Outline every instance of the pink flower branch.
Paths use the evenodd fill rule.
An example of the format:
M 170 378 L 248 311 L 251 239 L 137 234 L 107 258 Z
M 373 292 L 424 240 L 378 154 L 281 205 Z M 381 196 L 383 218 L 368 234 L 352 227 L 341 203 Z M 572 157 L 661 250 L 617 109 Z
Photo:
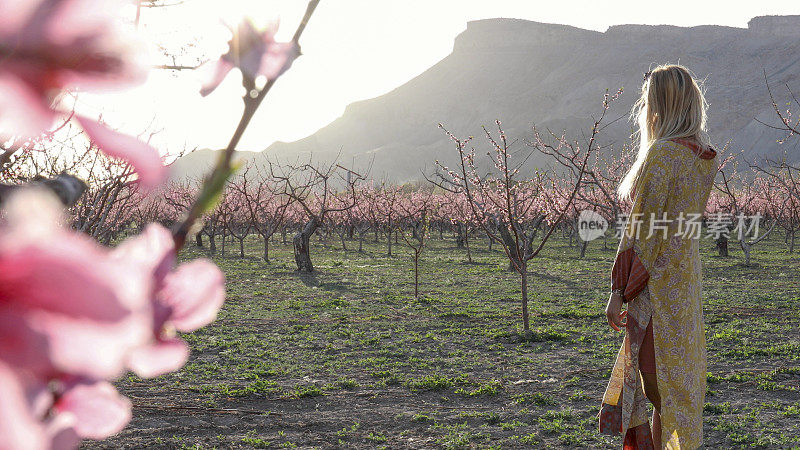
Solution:
M 277 43 L 267 42 L 266 48 L 257 45 L 255 50 L 262 50 L 261 55 L 257 55 L 259 63 L 257 69 L 243 60 L 254 55 L 237 54 L 233 40 L 230 52 L 222 57 L 218 64 L 231 67 L 235 64 L 241 65 L 243 76 L 243 84 L 247 90 L 243 97 L 244 111 L 234 132 L 227 146 L 221 155 L 214 169 L 207 175 L 201 191 L 184 218 L 172 231 L 176 249 L 181 249 L 185 243 L 186 238 L 196 222 L 207 210 L 213 208 L 220 193 L 228 179 L 236 169 L 231 163 L 240 140 L 259 107 L 277 79 L 300 53 L 299 40 L 320 0 L 311 0 L 308 4 L 306 11 L 289 44 L 280 46 L 280 52 L 276 53 L 269 47 Z M 270 57 L 276 57 L 282 61 L 278 68 L 270 67 L 267 71 L 267 83 L 260 89 L 255 89 L 255 78 L 263 68 L 265 62 L 269 62 Z M 239 31 L 250 34 L 249 38 L 253 38 L 254 30 L 245 25 Z M 215 79 L 215 87 L 219 84 Z M 267 61 L 260 61 L 265 57 Z M 235 33 L 234 40 L 238 38 Z M 255 91 L 255 96 L 251 95 Z

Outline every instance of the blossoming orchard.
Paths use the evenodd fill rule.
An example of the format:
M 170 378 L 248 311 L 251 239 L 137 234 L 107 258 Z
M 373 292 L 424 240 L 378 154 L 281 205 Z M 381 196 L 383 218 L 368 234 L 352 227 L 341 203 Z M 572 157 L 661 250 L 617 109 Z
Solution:
M 231 26 L 227 50 L 200 64 L 202 101 L 232 92 L 222 88 L 234 78 L 241 83 L 236 126 L 223 132 L 228 142 L 203 176 L 169 177 L 170 169 L 189 152 L 159 147 L 156 129 L 134 136 L 80 100 L 142 85 L 153 71 L 195 71 L 195 67 L 160 67 L 142 56 L 141 10 L 177 7 L 170 1 L 0 0 L 0 406 L 0 449 L 181 447 L 428 448 L 604 447 L 616 442 L 593 431 L 608 362 L 590 355 L 610 356 L 620 341 L 599 326 L 614 253 L 623 234 L 699 240 L 713 295 L 741 288 L 755 305 L 707 303 L 708 341 L 735 363 L 713 362 L 708 379 L 725 403 L 707 396 L 706 412 L 716 420 L 707 433 L 719 445 L 732 444 L 725 424 L 752 405 L 728 393 L 738 388 L 784 390 L 790 399 L 764 421 L 770 430 L 796 427 L 800 375 L 797 324 L 800 217 L 800 166 L 797 158 L 742 158 L 731 148 L 721 148 L 712 191 L 704 213 L 641 220 L 615 192 L 634 158 L 634 143 L 607 140 L 606 127 L 627 114 L 626 91 L 613 85 L 596 93 L 593 113 L 580 129 L 557 131 L 536 127 L 512 137 L 494 116 L 472 136 L 449 131 L 448 116 L 427 124 L 447 142 L 447 154 L 431 156 L 417 180 L 400 180 L 370 171 L 369 162 L 306 155 L 292 160 L 279 154 L 246 160 L 236 151 L 249 128 L 271 126 L 255 113 L 270 102 L 272 88 L 303 61 L 303 36 L 336 4 L 310 0 L 286 41 L 277 39 L 277 20 L 263 28 L 251 17 Z M 789 156 L 798 150 L 797 98 L 779 107 L 783 94 L 765 82 L 765 100 Z M 794 330 L 779 329 L 786 346 L 775 347 L 765 330 L 743 337 L 726 324 L 755 314 L 750 308 L 767 308 L 767 317 L 791 317 Z M 713 276 L 767 280 L 765 273 L 777 273 L 773 288 L 721 287 Z M 748 339 L 759 342 L 745 358 L 735 347 Z M 787 442 L 764 439 L 734 443 L 780 447 Z M 667 236 L 668 225 L 677 223 L 682 234 Z

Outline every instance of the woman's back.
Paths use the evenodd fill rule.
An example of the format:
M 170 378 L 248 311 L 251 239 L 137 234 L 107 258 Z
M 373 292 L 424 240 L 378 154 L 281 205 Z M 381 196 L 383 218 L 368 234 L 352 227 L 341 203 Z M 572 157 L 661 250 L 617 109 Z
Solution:
M 676 232 L 684 232 L 685 221 L 695 219 L 699 222 L 700 217 L 704 212 L 717 170 L 716 152 L 711 148 L 702 149 L 693 142 L 686 140 L 667 140 L 655 145 L 651 155 L 652 160 L 647 165 L 647 170 L 653 172 L 653 176 L 663 177 L 668 180 L 664 185 L 668 188 L 665 192 L 649 194 L 663 196 L 663 201 L 666 206 L 665 210 L 669 219 L 676 219 L 671 224 L 666 235 L 674 236 Z
M 703 444 L 702 414 L 706 387 L 706 353 L 702 301 L 702 274 L 699 250 L 702 218 L 718 167 L 716 153 L 708 144 L 703 93 L 687 70 L 680 66 L 668 65 L 657 67 L 645 81 L 637 110 L 641 140 L 638 157 L 620 184 L 619 195 L 632 201 L 632 208 L 612 269 L 612 291 L 605 311 L 609 324 L 614 330 L 625 324 L 626 334 L 605 392 L 599 416 L 600 431 L 606 433 L 624 433 L 625 448 L 645 448 L 660 447 L 695 449 Z M 654 406 L 652 430 L 646 416 L 645 395 Z M 627 303 L 627 312 L 621 313 L 622 303 Z

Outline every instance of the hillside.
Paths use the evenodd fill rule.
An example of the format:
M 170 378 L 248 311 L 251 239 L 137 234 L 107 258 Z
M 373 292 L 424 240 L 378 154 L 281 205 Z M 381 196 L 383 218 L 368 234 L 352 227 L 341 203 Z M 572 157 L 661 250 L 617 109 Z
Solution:
M 477 135 L 476 145 L 483 145 L 481 125 L 491 126 L 496 118 L 502 120 L 508 136 L 522 140 L 531 136 L 532 126 L 561 132 L 564 128 L 572 137 L 588 131 L 592 115 L 599 112 L 604 91 L 624 88 L 624 94 L 611 113 L 614 118 L 626 114 L 638 95 L 644 73 L 653 63 L 680 62 L 704 79 L 710 108 L 710 127 L 714 142 L 720 147 L 730 140 L 734 150 L 742 149 L 748 158 L 783 151 L 776 143 L 778 134 L 756 120 L 775 123 L 764 81 L 764 70 L 775 92 L 784 96 L 786 83 L 800 91 L 800 16 L 770 16 L 751 19 L 748 28 L 713 26 L 690 27 L 631 25 L 612 26 L 604 33 L 567 26 L 514 19 L 491 19 L 469 22 L 465 31 L 456 38 L 452 53 L 423 73 L 382 96 L 348 105 L 341 117 L 306 138 L 290 143 L 276 142 L 263 153 L 248 155 L 258 160 L 266 157 L 331 159 L 341 152 L 340 161 L 362 168 L 372 164 L 372 176 L 399 181 L 420 178 L 421 170 L 430 171 L 436 158 L 454 164 L 454 148 L 437 126 L 440 121 L 457 135 Z M 619 146 L 628 140 L 632 125 L 624 119 L 604 130 L 603 141 Z M 211 162 L 213 151 L 189 156 L 175 165 L 176 174 L 183 175 Z

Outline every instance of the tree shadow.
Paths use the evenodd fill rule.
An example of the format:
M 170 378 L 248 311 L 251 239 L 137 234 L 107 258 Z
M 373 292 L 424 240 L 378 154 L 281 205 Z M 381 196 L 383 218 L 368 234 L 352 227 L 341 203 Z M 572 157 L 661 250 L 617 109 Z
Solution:
M 461 265 L 474 266 L 492 266 L 497 264 L 494 262 L 469 261 L 468 261 L 461 261 L 457 263 Z
M 529 283 L 533 282 L 537 280 L 542 281 L 557 282 L 567 286 L 570 288 L 576 288 L 586 287 L 585 283 L 580 283 L 574 278 L 564 278 L 552 275 L 547 273 L 528 270 Z
M 324 291 L 343 293 L 352 291 L 357 287 L 353 282 L 340 280 L 335 280 L 331 281 L 325 280 L 325 274 L 321 272 L 318 269 L 311 273 L 295 271 L 291 273 L 300 280 L 305 286 L 320 289 Z
M 311 272 L 305 272 L 297 270 L 293 270 L 292 274 L 299 279 L 305 286 L 310 287 L 319 287 L 319 281 L 318 277 L 319 273 L 318 270 Z

